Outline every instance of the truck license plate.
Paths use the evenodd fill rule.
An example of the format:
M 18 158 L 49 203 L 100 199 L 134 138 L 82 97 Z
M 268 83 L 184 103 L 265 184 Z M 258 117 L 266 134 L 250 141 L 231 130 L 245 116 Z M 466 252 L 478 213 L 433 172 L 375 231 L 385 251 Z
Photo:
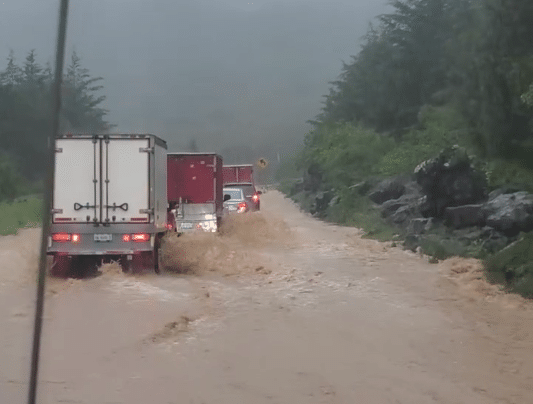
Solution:
M 99 242 L 108 242 L 112 241 L 112 234 L 94 234 L 94 241 Z
M 191 229 L 193 228 L 193 224 L 191 223 L 181 223 L 181 228 L 184 229 Z
M 232 211 L 236 211 L 237 210 L 237 206 L 235 205 L 230 205 L 229 207 L 228 205 L 228 210 Z

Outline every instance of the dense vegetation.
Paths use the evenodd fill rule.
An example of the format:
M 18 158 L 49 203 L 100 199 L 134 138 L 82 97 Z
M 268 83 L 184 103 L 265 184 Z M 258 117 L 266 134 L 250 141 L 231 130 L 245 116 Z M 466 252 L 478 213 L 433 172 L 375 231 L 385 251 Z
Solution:
M 22 65 L 17 64 L 13 51 L 8 57 L 6 67 L 0 74 L 0 201 L 37 190 L 45 172 L 45 164 L 47 141 L 50 131 L 52 71 L 49 65 L 43 66 L 36 61 L 36 53 L 32 50 L 27 55 Z M 63 105 L 61 120 L 61 131 L 101 132 L 111 127 L 105 120 L 107 111 L 99 106 L 106 98 L 97 94 L 103 88 L 99 83 L 102 77 L 91 77 L 87 69 L 82 67 L 79 55 L 73 53 L 66 70 L 62 87 Z
M 533 182 L 533 68 L 533 3 L 527 0 L 393 0 L 394 13 L 378 16 L 378 24 L 370 26 L 359 53 L 343 66 L 338 80 L 333 82 L 320 114 L 311 122 L 314 127 L 306 137 L 303 150 L 296 162 L 301 173 L 313 167 L 324 172 L 324 188 L 346 189 L 368 175 L 392 175 L 410 172 L 423 160 L 433 156 L 445 146 L 459 144 L 482 160 L 491 187 L 516 182 L 523 188 L 531 190 Z
M 474 157 L 479 169 L 487 176 L 489 191 L 504 186 L 510 189 L 533 192 L 533 26 L 533 3 L 529 0 L 392 0 L 393 12 L 378 17 L 377 24 L 370 26 L 358 54 L 343 64 L 341 73 L 326 95 L 321 112 L 311 123 L 314 127 L 305 138 L 303 150 L 291 164 L 285 163 L 278 174 L 278 179 L 295 178 L 295 172 L 304 177 L 303 188 L 282 183 L 282 188 L 311 213 L 323 199 L 326 204 L 321 214 L 325 219 L 363 227 L 369 235 L 390 238 L 394 232 L 381 221 L 379 213 L 361 191 L 374 180 L 385 177 L 409 174 L 424 160 L 434 157 L 444 148 L 458 144 Z M 530 242 L 530 238 L 507 251 L 502 258 L 489 259 L 490 279 L 499 281 L 517 251 Z M 532 291 L 530 278 L 522 276 L 524 271 L 530 273 L 531 265 L 520 262 L 513 271 L 514 290 Z M 435 245 L 442 249 L 440 240 Z

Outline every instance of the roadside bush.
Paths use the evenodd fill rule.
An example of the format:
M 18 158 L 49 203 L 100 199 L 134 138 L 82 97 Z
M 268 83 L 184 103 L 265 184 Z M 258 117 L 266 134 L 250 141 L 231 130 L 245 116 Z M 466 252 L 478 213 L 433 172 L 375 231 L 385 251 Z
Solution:
M 18 173 L 14 164 L 7 156 L 0 156 L 0 201 L 8 199 L 12 199 L 21 194 L 24 188 L 25 182 L 21 175 Z
M 511 292 L 518 293 L 527 298 L 533 298 L 533 232 L 524 234 L 516 241 L 500 251 L 485 259 L 484 265 L 487 278 L 490 282 L 502 284 Z
M 392 240 L 399 230 L 391 226 L 382 218 L 380 210 L 369 200 L 367 196 L 361 195 L 358 187 L 345 187 L 337 192 L 336 201 L 327 208 L 326 213 L 327 220 L 332 222 L 339 223 L 359 228 L 365 231 L 365 237 L 371 237 L 383 241 L 387 241 Z
M 511 187 L 517 190 L 522 190 L 533 193 L 533 170 L 526 167 L 520 162 L 504 160 L 493 160 L 487 164 L 486 171 L 489 187 L 492 190 L 503 187 L 507 188 Z
M 324 179 L 331 188 L 339 188 L 357 183 L 369 176 L 377 174 L 379 170 L 378 163 L 383 156 L 395 147 L 395 143 L 393 139 L 387 136 L 378 134 L 374 131 L 360 125 L 344 124 L 319 125 L 307 135 L 305 147 L 300 163 L 303 167 L 308 167 L 315 163 L 319 165 L 326 174 Z
M 465 136 L 461 136 L 461 129 L 464 123 L 459 114 L 450 106 L 437 108 L 435 107 L 425 107 L 419 116 L 420 128 L 409 130 L 398 142 L 395 147 L 381 158 L 379 164 L 379 174 L 386 176 L 392 176 L 412 172 L 417 165 L 426 160 L 435 156 L 443 149 L 456 144 L 463 146 L 468 150 L 472 148 L 464 142 Z

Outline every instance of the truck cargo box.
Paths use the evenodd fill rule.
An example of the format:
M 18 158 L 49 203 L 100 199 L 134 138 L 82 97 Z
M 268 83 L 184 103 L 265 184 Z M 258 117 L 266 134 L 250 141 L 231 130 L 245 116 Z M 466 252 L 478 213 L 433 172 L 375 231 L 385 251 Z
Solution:
M 166 160 L 166 142 L 151 134 L 112 134 L 106 135 L 63 135 L 56 138 L 55 178 L 52 205 L 52 224 L 48 252 L 52 255 L 130 256 L 142 252 L 153 253 L 158 246 L 159 237 L 167 230 Z
M 253 171 L 253 164 L 242 164 L 240 165 L 224 165 L 222 169 L 223 173 L 223 184 L 234 183 L 251 183 L 255 185 Z

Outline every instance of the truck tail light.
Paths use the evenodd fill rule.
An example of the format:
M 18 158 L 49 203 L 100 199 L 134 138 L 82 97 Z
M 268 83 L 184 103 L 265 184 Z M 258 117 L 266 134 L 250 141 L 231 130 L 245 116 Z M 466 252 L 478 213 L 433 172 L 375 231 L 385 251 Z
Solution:
M 253 202 L 257 203 L 259 200 L 259 196 L 258 194 L 254 194 L 252 198 Z
M 81 235 L 79 234 L 72 234 L 61 232 L 63 233 L 56 233 L 52 234 L 52 240 L 56 242 L 66 242 L 79 243 L 81 240 Z
M 52 234 L 52 240 L 56 242 L 67 242 L 71 240 L 71 235 L 67 233 L 56 233 Z
M 143 242 L 150 241 L 150 234 L 144 233 L 137 233 L 132 235 L 132 240 L 136 242 Z
M 247 206 L 246 202 L 240 202 L 238 205 L 238 212 L 241 213 L 245 211 L 246 211 L 247 207 Z
M 131 240 L 131 235 L 129 234 L 123 234 L 122 238 L 124 242 L 130 242 Z

